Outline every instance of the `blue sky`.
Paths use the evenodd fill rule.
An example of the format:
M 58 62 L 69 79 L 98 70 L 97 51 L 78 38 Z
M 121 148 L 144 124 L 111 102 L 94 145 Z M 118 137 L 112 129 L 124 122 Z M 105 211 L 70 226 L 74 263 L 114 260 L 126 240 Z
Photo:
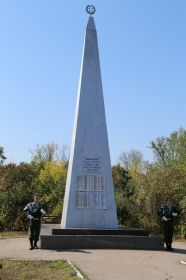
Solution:
M 65 145 L 70 146 L 72 131 L 84 36 L 88 17 L 85 11 L 86 4 L 94 4 L 96 8 L 95 21 L 98 35 L 103 87 L 110 149 L 112 164 L 116 163 L 119 156 L 123 151 L 128 152 L 132 149 L 142 152 L 145 160 L 153 161 L 152 152 L 148 147 L 151 140 L 163 135 L 167 136 L 173 131 L 181 127 L 186 128 L 186 115 L 185 111 L 186 93 L 186 0 L 138 0 L 92 1 L 94 2 L 71 0 L 66 1 L 58 0 L 0 0 L 0 110 L 1 114 L 0 123 L 0 146 L 4 147 L 5 154 L 10 162 L 30 161 L 31 157 L 30 150 L 34 150 L 37 144 L 44 145 L 53 141 L 60 146 Z

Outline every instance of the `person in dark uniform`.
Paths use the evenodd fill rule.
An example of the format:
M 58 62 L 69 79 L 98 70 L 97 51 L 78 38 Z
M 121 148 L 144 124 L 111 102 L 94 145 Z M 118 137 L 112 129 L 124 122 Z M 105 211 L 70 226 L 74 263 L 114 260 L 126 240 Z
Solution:
M 174 228 L 174 218 L 178 215 L 178 211 L 177 210 L 172 204 L 170 199 L 167 199 L 165 205 L 161 206 L 161 207 L 159 210 L 159 215 L 163 224 L 164 237 L 164 241 L 166 245 L 167 250 L 173 250 L 172 247 L 172 240 Z
M 23 210 L 27 212 L 27 217 L 29 218 L 30 222 L 30 234 L 29 238 L 30 244 L 30 250 L 37 249 L 39 249 L 37 245 L 39 238 L 41 226 L 41 219 L 42 215 L 45 215 L 46 213 L 42 206 L 40 202 L 40 197 L 38 193 L 35 193 L 34 196 L 34 200 L 32 203 L 28 203 Z

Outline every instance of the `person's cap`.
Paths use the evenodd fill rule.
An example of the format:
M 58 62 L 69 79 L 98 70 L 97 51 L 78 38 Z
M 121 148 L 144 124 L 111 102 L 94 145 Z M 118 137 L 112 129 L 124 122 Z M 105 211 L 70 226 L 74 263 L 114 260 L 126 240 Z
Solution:
M 34 192 L 34 196 L 40 196 L 38 192 L 36 192 L 35 194 Z

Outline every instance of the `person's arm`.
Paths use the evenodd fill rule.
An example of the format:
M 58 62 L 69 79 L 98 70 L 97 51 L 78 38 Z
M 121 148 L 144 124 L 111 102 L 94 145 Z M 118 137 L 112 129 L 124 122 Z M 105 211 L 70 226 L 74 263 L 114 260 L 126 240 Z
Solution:
M 158 215 L 161 219 L 161 221 L 165 222 L 169 220 L 165 215 L 164 212 L 164 206 L 160 206 L 162 207 L 158 210 Z
M 42 205 L 41 206 L 40 211 L 42 215 L 46 215 L 46 211 L 44 209 Z
M 29 220 L 30 218 L 30 220 L 33 219 L 33 216 L 32 216 L 30 203 L 28 203 L 23 210 L 27 212 L 27 216 Z
M 46 215 L 46 212 L 42 207 L 40 211 L 43 215 Z
M 163 216 L 163 207 L 162 205 L 158 211 L 158 215 L 161 219 Z
M 32 215 L 28 214 L 27 216 L 31 221 L 34 217 Z
M 178 216 L 178 212 L 176 208 L 173 206 L 172 209 L 172 214 L 174 217 Z
M 29 211 L 30 210 L 30 206 L 29 203 L 24 207 L 23 211 Z

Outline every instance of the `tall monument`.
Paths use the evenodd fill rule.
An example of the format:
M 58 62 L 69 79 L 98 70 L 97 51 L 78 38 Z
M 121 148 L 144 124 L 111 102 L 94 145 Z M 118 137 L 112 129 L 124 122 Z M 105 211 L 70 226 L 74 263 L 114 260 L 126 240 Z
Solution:
M 98 46 L 96 29 L 93 16 L 95 9 L 93 5 L 89 5 L 86 9 L 90 16 L 89 17 L 85 36 L 82 60 L 76 108 L 71 147 L 65 195 L 63 211 L 62 215 L 61 228 L 86 228 L 109 229 L 117 229 L 118 227 L 113 183 L 106 123 L 103 95 Z
M 139 249 L 163 249 L 163 238 L 159 236 L 151 236 L 148 231 L 142 229 L 118 228 L 116 209 L 113 185 L 107 132 L 103 95 L 96 29 L 93 16 L 95 10 L 94 6 L 89 5 L 86 10 L 90 15 L 86 30 L 83 53 L 78 93 L 71 148 L 65 195 L 61 225 L 56 224 L 42 225 L 40 240 L 40 245 L 41 249 Z

